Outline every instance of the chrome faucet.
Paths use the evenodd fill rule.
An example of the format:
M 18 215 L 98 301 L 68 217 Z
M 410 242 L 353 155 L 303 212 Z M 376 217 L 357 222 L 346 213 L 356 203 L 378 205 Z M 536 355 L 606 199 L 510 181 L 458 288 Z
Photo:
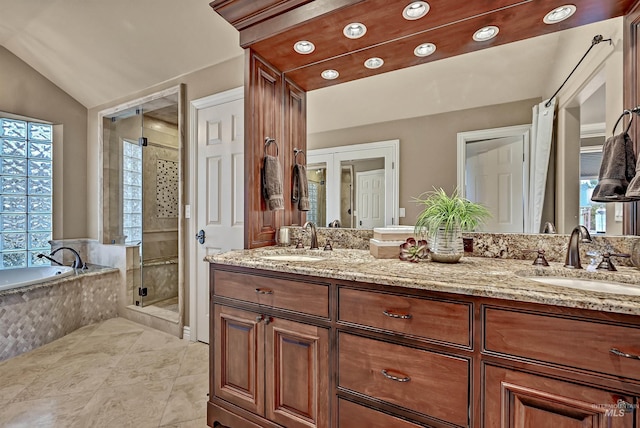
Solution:
M 78 252 L 75 250 L 69 247 L 59 247 L 51 252 L 50 255 L 51 256 L 55 255 L 58 251 L 65 249 L 69 250 L 70 251 L 74 254 L 75 258 L 74 262 L 71 265 L 72 268 L 77 269 L 86 269 L 87 267 L 86 263 L 83 262 Z M 50 258 L 43 255 L 45 257 L 50 260 L 52 260 Z
M 582 225 L 579 225 L 574 228 L 571 234 L 567 250 L 566 260 L 564 266 L 564 267 L 568 268 L 583 269 L 580 262 L 579 243 L 581 242 L 585 243 L 592 242 L 590 234 L 586 227 Z
M 309 221 L 308 221 L 304 223 L 303 228 L 304 229 L 306 230 L 308 226 L 311 226 L 311 238 L 310 249 L 319 249 L 318 245 L 316 227 L 314 223 Z

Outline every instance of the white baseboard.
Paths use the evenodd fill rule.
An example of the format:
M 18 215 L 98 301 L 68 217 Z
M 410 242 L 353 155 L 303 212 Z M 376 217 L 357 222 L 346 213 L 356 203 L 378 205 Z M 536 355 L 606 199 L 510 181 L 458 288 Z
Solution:
M 190 327 L 188 326 L 184 326 L 183 329 L 183 340 L 191 341 Z

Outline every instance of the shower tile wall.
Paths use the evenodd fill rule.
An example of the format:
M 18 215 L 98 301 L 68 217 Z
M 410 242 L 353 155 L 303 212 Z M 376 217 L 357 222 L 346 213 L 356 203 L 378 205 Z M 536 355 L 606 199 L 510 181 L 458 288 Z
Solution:
M 143 133 L 150 143 L 144 148 L 143 167 L 144 174 L 143 185 L 143 286 L 149 290 L 144 302 L 154 302 L 178 296 L 178 195 L 179 181 L 178 168 L 179 156 L 177 127 L 145 116 Z M 176 204 L 172 209 L 168 205 L 171 200 Z

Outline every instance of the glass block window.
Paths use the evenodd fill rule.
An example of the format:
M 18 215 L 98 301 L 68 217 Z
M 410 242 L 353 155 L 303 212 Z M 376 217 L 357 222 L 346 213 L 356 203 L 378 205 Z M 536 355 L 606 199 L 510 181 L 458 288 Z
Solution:
M 123 140 L 123 178 L 123 234 L 126 236 L 125 243 L 130 244 L 136 244 L 142 240 L 142 147 L 136 142 L 132 142 Z
M 41 265 L 50 265 L 49 261 L 43 258 L 37 258 L 37 254 L 50 252 L 50 241 L 52 234 L 52 139 L 53 125 L 5 118 L 0 118 L 0 269 Z

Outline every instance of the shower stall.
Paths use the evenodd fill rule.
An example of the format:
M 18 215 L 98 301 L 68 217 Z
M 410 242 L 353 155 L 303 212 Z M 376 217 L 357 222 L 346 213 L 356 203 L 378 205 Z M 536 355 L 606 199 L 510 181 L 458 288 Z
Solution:
M 105 194 L 103 201 L 103 244 L 126 245 L 127 261 L 127 287 L 132 305 L 139 307 L 153 306 L 164 311 L 178 313 L 179 277 L 180 267 L 179 262 L 180 212 L 181 141 L 179 104 L 180 91 L 174 91 L 136 105 L 130 105 L 102 117 L 103 141 L 103 174 Z

